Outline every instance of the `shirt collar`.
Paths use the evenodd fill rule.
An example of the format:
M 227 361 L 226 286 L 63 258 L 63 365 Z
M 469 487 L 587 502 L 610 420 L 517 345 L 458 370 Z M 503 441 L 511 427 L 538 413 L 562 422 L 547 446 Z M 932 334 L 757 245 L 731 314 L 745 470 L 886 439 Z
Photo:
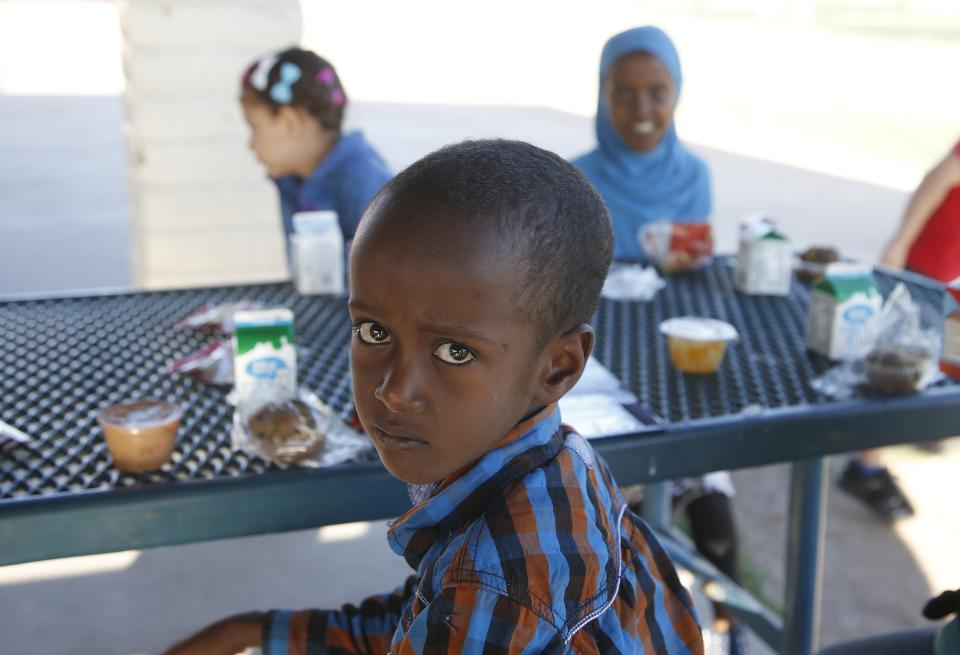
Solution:
M 564 446 L 559 413 L 555 404 L 551 404 L 530 418 L 520 423 L 497 443 L 496 447 L 467 469 L 457 473 L 441 483 L 430 497 L 414 507 L 392 524 L 388 533 L 388 541 L 392 549 L 416 569 L 430 548 L 447 534 L 471 522 L 483 513 L 492 498 L 509 483 L 524 476 L 555 457 Z

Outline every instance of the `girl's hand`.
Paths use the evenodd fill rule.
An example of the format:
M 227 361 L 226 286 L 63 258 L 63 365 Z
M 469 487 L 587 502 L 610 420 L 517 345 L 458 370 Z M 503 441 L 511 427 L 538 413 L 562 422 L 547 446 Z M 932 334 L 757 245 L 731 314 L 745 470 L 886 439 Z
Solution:
M 250 647 L 261 646 L 266 614 L 256 612 L 224 618 L 169 648 L 164 655 L 235 655 Z

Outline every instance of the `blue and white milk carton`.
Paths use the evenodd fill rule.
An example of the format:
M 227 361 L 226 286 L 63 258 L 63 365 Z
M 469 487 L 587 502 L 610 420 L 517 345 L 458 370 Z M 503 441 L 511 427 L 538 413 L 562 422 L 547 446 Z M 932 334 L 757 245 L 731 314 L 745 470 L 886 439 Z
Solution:
M 344 242 L 336 211 L 332 211 L 297 212 L 293 217 L 294 233 L 290 238 L 291 273 L 297 292 L 303 295 L 332 294 L 343 294 L 345 287 Z
M 743 294 L 758 295 L 788 296 L 791 290 L 793 257 L 792 246 L 788 237 L 779 230 L 771 218 L 761 215 L 753 215 L 746 218 L 741 225 L 738 254 L 734 276 L 734 287 Z

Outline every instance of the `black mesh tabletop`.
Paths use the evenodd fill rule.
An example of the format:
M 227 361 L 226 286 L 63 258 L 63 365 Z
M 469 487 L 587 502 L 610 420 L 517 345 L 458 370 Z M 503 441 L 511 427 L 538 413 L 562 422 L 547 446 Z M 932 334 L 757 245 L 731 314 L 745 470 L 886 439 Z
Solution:
M 208 385 L 191 378 L 163 373 L 171 362 L 217 339 L 218 335 L 173 327 L 176 322 L 203 304 L 250 299 L 294 310 L 301 381 L 340 411 L 350 404 L 348 362 L 349 320 L 343 299 L 299 296 L 289 284 L 8 302 L 0 304 L 0 418 L 38 440 L 31 445 L 15 447 L 0 458 L 0 498 L 43 495 L 186 480 L 251 475 L 278 468 L 263 460 L 230 449 L 231 406 L 226 401 L 227 388 Z M 98 409 L 125 399 L 158 398 L 175 402 L 185 410 L 173 460 L 159 471 L 147 474 L 125 474 L 114 468 L 95 417 Z
M 344 298 L 299 296 L 288 283 L 220 288 L 0 301 L 0 418 L 34 438 L 34 443 L 14 446 L 0 455 L 0 564 L 63 556 L 303 528 L 332 523 L 396 516 L 409 505 L 402 486 L 374 462 L 352 463 L 324 470 L 284 469 L 231 449 L 229 390 L 164 372 L 172 362 L 210 343 L 219 335 L 175 328 L 174 324 L 205 303 L 251 300 L 294 310 L 301 382 L 344 414 L 351 406 L 348 361 L 349 322 Z M 744 296 L 733 289 L 730 259 L 720 258 L 701 272 L 673 276 L 650 303 L 601 302 L 596 318 L 598 358 L 636 394 L 642 403 L 666 419 L 662 430 L 642 435 L 621 435 L 596 441 L 621 483 L 654 481 L 715 470 L 817 457 L 832 453 L 955 434 L 960 421 L 960 386 L 949 380 L 917 396 L 893 399 L 864 397 L 841 402 L 818 396 L 809 383 L 831 364 L 805 351 L 803 334 L 810 292 L 798 282 L 786 298 Z M 123 474 L 113 466 L 95 417 L 97 409 L 124 400 L 150 397 L 174 401 L 185 411 L 172 460 L 156 473 Z M 734 324 L 740 335 L 715 375 L 686 376 L 674 369 L 658 326 L 662 320 L 684 314 L 718 318 Z M 934 322 L 939 320 L 943 289 L 920 277 L 904 275 L 911 292 Z M 898 278 L 877 272 L 881 292 L 888 294 Z
M 750 410 L 795 408 L 831 402 L 812 389 L 810 382 L 835 364 L 827 359 L 807 352 L 804 332 L 810 291 L 807 286 L 795 280 L 789 297 L 747 296 L 734 290 L 732 258 L 719 258 L 706 270 L 672 276 L 651 303 L 602 301 L 594 324 L 598 333 L 597 357 L 640 398 L 641 403 L 672 423 L 733 416 Z M 672 366 L 659 325 L 664 319 L 689 315 L 719 319 L 735 325 L 740 338 L 730 346 L 717 374 L 704 376 L 685 375 Z M 943 299 L 942 287 L 922 277 L 906 274 L 898 278 L 878 271 L 874 274 L 881 292 L 886 297 L 898 281 L 905 280 L 912 297 L 920 306 L 925 323 L 939 326 Z
M 238 287 L 6 302 L 0 304 L 0 418 L 38 440 L 33 444 L 14 448 L 0 459 L 0 497 L 42 496 L 77 491 L 258 474 L 277 468 L 264 460 L 231 450 L 229 434 L 232 408 L 225 399 L 227 389 L 163 372 L 171 362 L 219 338 L 213 334 L 174 327 L 175 323 L 204 303 L 250 300 L 294 310 L 301 382 L 342 412 L 351 404 L 348 364 L 349 318 L 342 298 L 302 297 L 286 284 Z M 710 268 L 692 274 L 675 275 L 651 303 L 601 302 L 595 322 L 598 334 L 597 356 L 651 409 L 671 422 L 728 417 L 753 408 L 783 408 L 828 402 L 811 388 L 810 380 L 831 366 L 829 361 L 806 353 L 803 335 L 809 290 L 797 281 L 789 298 L 744 296 L 733 289 L 730 260 L 718 259 Z M 126 474 L 113 467 L 95 417 L 97 409 L 125 399 L 149 397 L 171 400 L 185 409 L 177 448 L 169 464 L 150 474 Z M 683 315 L 707 316 L 731 322 L 740 333 L 716 375 L 692 376 L 678 372 L 670 361 L 658 326 L 663 319 Z M 942 291 L 934 285 L 913 282 L 911 293 L 931 311 L 939 312 Z M 889 275 L 877 274 L 881 290 L 887 294 L 896 280 Z

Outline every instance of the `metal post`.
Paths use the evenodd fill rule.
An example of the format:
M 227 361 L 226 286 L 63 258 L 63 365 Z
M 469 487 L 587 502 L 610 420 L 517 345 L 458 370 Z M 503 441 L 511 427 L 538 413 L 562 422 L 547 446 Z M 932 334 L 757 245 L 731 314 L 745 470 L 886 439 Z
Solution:
M 644 490 L 643 507 L 643 517 L 650 526 L 661 532 L 669 532 L 671 525 L 671 482 L 658 482 L 646 486 Z
M 787 542 L 787 568 L 785 598 L 785 620 L 782 652 L 786 655 L 810 655 L 818 650 L 820 607 L 821 597 L 827 490 L 827 460 L 823 457 L 792 463 Z

